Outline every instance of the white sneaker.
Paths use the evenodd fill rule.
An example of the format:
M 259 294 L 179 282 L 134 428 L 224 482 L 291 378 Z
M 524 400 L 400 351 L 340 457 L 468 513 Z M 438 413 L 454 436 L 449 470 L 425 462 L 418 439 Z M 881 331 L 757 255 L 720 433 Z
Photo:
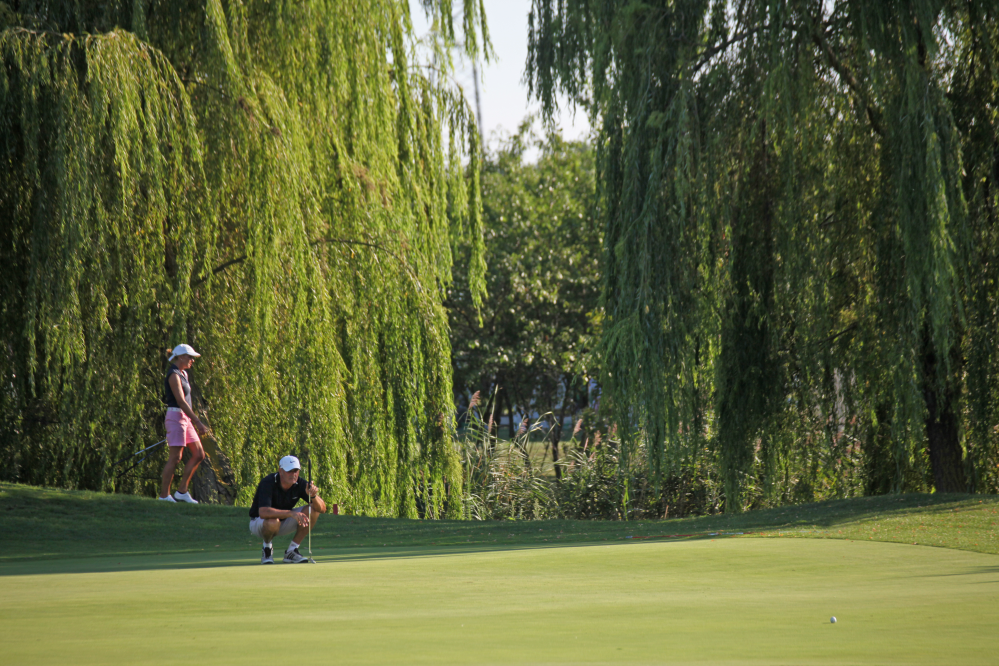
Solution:
M 171 496 L 169 495 L 165 497 L 158 497 L 157 499 L 161 501 L 176 503 L 176 500 Z
M 307 558 L 303 557 L 299 552 L 298 548 L 294 548 L 296 549 L 286 551 L 283 560 L 284 563 L 306 563 L 308 562 Z
M 198 501 L 191 496 L 189 492 L 185 493 L 175 492 L 174 497 L 176 501 L 181 501 L 194 504 L 198 504 Z

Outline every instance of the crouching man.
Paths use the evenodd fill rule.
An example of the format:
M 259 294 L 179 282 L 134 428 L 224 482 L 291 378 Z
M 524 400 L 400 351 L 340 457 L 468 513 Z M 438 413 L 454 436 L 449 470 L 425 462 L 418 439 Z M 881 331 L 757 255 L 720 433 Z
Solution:
M 297 458 L 289 455 L 281 459 L 278 472 L 265 476 L 258 485 L 250 511 L 251 520 L 249 526 L 250 532 L 263 540 L 261 564 L 273 564 L 273 540 L 275 536 L 284 536 L 294 532 L 295 536 L 285 552 L 283 563 L 304 563 L 309 561 L 299 553 L 299 546 L 315 525 L 318 514 L 325 513 L 327 509 L 325 502 L 319 496 L 317 487 L 299 478 L 301 466 Z M 300 498 L 308 503 L 304 506 L 294 508 Z

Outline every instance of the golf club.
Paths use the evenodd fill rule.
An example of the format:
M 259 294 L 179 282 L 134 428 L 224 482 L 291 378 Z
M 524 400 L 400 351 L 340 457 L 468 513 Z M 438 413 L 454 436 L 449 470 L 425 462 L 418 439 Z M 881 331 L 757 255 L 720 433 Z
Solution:
M 312 501 L 312 497 L 310 497 L 309 502 L 309 522 L 310 520 L 308 538 L 308 563 L 316 563 L 313 557 L 311 549 L 311 533 L 313 528 L 312 515 L 313 510 Z M 308 486 L 312 486 L 311 454 L 307 456 L 308 470 Z
M 158 442 L 134 453 L 119 460 L 112 465 L 112 469 L 133 458 L 149 451 L 167 442 L 165 438 Z M 120 478 L 145 461 L 149 454 L 147 454 L 126 468 L 118 472 L 115 476 L 116 480 Z

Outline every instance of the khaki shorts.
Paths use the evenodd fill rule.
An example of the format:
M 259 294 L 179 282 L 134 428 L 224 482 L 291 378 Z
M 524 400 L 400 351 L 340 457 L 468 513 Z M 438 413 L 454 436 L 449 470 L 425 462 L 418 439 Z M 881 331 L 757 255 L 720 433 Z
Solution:
M 295 533 L 299 527 L 295 517 L 290 517 L 282 520 L 277 536 L 283 536 Z M 266 519 L 258 518 L 252 518 L 249 524 L 249 529 L 251 533 L 259 538 L 263 539 L 262 532 L 262 528 Z M 309 505 L 305 505 L 291 510 L 297 514 L 307 509 Z

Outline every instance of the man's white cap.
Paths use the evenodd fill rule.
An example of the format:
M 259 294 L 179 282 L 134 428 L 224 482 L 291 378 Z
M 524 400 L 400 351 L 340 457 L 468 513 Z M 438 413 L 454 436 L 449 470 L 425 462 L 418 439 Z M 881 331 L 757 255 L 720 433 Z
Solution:
M 289 455 L 281 458 L 279 465 L 282 470 L 288 472 L 301 469 L 300 463 L 297 457 Z
M 172 353 L 168 360 L 172 361 L 177 357 L 183 354 L 186 354 L 193 357 L 200 357 L 201 355 L 195 351 L 193 347 L 187 344 L 178 344 L 172 351 Z

